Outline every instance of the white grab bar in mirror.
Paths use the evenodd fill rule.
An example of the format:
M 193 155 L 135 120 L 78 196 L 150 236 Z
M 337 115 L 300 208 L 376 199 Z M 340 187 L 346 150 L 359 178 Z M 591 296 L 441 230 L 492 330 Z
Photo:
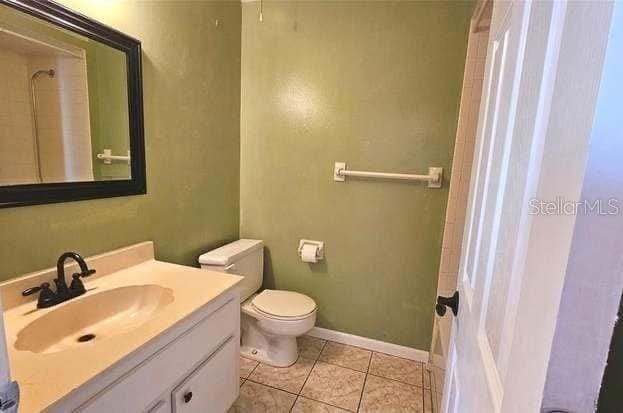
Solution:
M 404 180 L 422 182 L 427 182 L 429 188 L 441 188 L 443 179 L 443 168 L 437 167 L 429 167 L 427 175 L 392 173 L 366 171 L 346 170 L 346 162 L 336 162 L 334 168 L 334 180 L 340 182 L 344 182 L 346 177 L 352 177 L 375 178 L 381 179 Z
M 111 149 L 105 149 L 104 148 L 103 153 L 97 154 L 97 159 L 103 160 L 104 164 L 111 164 L 113 160 L 114 161 L 120 161 L 127 162 L 129 166 L 131 162 L 130 154 L 129 150 L 127 156 L 123 156 L 113 155 Z

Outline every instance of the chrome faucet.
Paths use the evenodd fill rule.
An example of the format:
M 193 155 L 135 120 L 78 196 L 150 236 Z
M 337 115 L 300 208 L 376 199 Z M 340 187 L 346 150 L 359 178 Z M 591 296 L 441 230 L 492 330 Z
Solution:
M 48 282 L 46 282 L 37 287 L 28 288 L 22 292 L 22 296 L 28 296 L 40 291 L 37 308 L 47 308 L 64 302 L 81 295 L 87 292 L 81 278 L 90 276 L 97 271 L 93 269 L 89 269 L 83 258 L 77 252 L 65 252 L 57 259 L 57 276 L 54 280 L 56 287 L 56 292 L 52 291 Z M 68 288 L 65 278 L 65 261 L 70 258 L 74 260 L 79 264 L 81 272 L 73 274 L 70 286 Z

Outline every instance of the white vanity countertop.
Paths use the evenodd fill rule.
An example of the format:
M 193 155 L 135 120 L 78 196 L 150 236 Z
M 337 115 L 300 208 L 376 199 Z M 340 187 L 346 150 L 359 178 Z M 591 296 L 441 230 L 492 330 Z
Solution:
M 4 312 L 5 325 L 12 378 L 18 381 L 21 391 L 20 412 L 39 412 L 58 401 L 87 382 L 94 379 L 116 363 L 140 348 L 196 311 L 206 306 L 231 289 L 242 279 L 238 276 L 214 272 L 157 261 L 152 258 L 123 269 L 91 279 L 85 279 L 85 285 L 88 291 L 85 295 L 47 309 L 36 309 L 34 301 L 19 303 Z M 124 286 L 148 285 L 153 284 L 172 290 L 174 297 L 173 301 L 144 323 L 126 332 L 79 345 L 63 351 L 48 353 L 37 353 L 15 349 L 18 332 L 31 322 L 46 313 L 93 294 Z

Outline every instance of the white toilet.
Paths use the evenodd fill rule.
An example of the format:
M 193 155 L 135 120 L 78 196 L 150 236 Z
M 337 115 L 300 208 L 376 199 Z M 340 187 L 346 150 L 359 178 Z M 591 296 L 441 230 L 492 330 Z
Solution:
M 256 295 L 262 285 L 263 275 L 263 240 L 242 239 L 205 253 L 198 258 L 202 268 L 213 271 L 230 273 L 243 276 L 241 287 L 241 353 L 246 357 L 277 367 L 285 367 L 293 364 L 298 357 L 297 337 L 307 332 L 315 325 L 317 308 L 313 299 L 303 294 L 289 291 L 265 290 Z

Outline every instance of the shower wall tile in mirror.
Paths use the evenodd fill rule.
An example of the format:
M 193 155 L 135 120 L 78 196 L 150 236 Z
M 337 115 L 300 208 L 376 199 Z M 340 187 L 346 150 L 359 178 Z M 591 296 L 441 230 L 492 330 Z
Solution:
M 4 6 L 0 6 L 0 186 L 46 183 L 95 181 L 130 178 L 127 83 L 125 53 Z M 107 150 L 113 155 L 128 156 L 128 161 L 113 161 L 97 158 Z

